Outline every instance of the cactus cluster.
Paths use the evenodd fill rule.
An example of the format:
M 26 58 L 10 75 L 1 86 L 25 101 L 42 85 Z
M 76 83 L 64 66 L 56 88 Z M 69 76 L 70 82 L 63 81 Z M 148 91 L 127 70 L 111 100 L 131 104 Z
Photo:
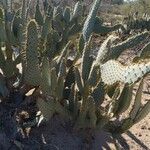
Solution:
M 140 31 L 148 30 L 149 32 L 150 28 L 150 19 L 148 15 L 147 14 L 143 14 L 143 15 L 141 18 L 138 13 L 138 12 L 132 15 L 128 15 L 128 16 L 124 18 L 124 22 L 126 27 L 126 31 L 129 32 L 132 30 L 142 30 Z
M 57 113 L 61 115 L 66 119 L 70 119 L 73 123 L 75 128 L 93 128 L 100 129 L 104 128 L 113 133 L 120 133 L 124 132 L 136 123 L 145 117 L 149 112 L 150 104 L 149 102 L 142 107 L 141 98 L 143 86 L 143 78 L 150 72 L 149 51 L 149 43 L 143 48 L 141 53 L 138 57 L 138 61 L 135 62 L 128 66 L 122 65 L 117 59 L 121 54 L 124 51 L 137 45 L 149 36 L 149 32 L 144 32 L 138 35 L 132 37 L 118 44 L 114 44 L 114 36 L 112 35 L 107 38 L 102 44 L 98 51 L 97 57 L 95 58 L 91 55 L 92 35 L 94 33 L 109 33 L 123 26 L 118 25 L 110 28 L 102 25 L 101 20 L 96 16 L 101 0 L 95 0 L 95 1 L 89 14 L 84 22 L 82 16 L 82 1 L 77 2 L 73 11 L 67 7 L 64 10 L 58 6 L 56 7 L 47 6 L 46 4 L 42 13 L 39 6 L 39 1 L 37 1 L 36 9 L 34 17 L 30 21 L 26 9 L 27 5 L 25 0 L 23 0 L 22 11 L 17 11 L 14 16 L 12 22 L 8 21 L 6 16 L 8 12 L 0 9 L 0 69 L 2 70 L 2 74 L 0 74 L 0 94 L 4 98 L 9 95 L 9 90 L 13 90 L 6 84 L 13 76 L 13 85 L 17 80 L 19 83 L 16 89 L 21 90 L 26 87 L 22 93 L 25 93 L 34 87 L 36 91 L 31 95 L 38 100 L 36 102 L 39 109 L 43 114 L 46 119 L 50 119 L 53 115 Z M 117 118 L 128 109 L 131 104 L 133 88 L 134 84 L 141 79 L 141 82 L 137 91 L 132 109 L 128 117 L 120 121 L 120 125 L 116 124 Z M 71 49 L 72 44 L 77 51 L 73 60 L 69 59 L 69 56 Z M 18 71 L 17 66 L 20 62 L 22 66 L 22 71 Z M 18 55 L 14 54 L 17 49 L 19 49 Z M 107 103 L 106 97 L 110 99 Z M 106 107 L 102 104 L 106 102 Z

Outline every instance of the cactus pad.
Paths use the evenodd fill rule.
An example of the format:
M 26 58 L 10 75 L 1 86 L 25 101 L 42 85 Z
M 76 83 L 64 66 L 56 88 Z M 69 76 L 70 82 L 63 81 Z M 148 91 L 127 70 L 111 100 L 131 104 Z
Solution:
M 101 75 L 103 82 L 109 85 L 111 85 L 117 82 L 129 83 L 130 84 L 135 82 L 140 78 L 144 76 L 145 74 L 150 72 L 150 62 L 144 63 L 144 62 L 136 64 L 131 65 L 129 66 L 125 66 L 120 63 L 119 62 L 114 60 L 111 60 L 105 63 L 106 64 L 101 65 Z
M 38 58 L 38 53 L 37 49 L 38 43 L 38 35 L 37 31 L 36 22 L 33 20 L 32 19 L 28 25 L 27 37 L 26 54 L 26 66 L 24 78 L 26 83 L 30 84 L 28 85 L 32 85 L 36 86 L 40 84 L 41 77 L 40 72 Z

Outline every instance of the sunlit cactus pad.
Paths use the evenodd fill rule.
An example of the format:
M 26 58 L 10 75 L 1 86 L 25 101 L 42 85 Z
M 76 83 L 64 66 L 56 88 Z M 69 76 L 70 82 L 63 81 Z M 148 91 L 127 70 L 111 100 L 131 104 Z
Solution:
M 150 62 L 144 63 L 144 62 L 136 64 L 128 65 L 130 66 L 125 66 L 120 63 L 119 62 L 114 60 L 111 60 L 107 62 L 100 67 L 101 69 L 101 75 L 103 82 L 109 85 L 111 85 L 117 82 L 129 83 L 130 84 L 135 82 L 140 78 L 145 75 L 145 74 L 150 72 Z

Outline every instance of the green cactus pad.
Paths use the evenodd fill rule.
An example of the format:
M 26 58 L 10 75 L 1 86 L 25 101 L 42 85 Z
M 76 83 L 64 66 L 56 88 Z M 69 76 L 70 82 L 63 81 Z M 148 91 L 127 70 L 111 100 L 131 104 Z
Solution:
M 78 68 L 75 68 L 75 77 L 78 88 L 81 94 L 82 92 L 83 94 L 83 82 L 79 71 Z
M 142 110 L 138 111 L 137 115 L 135 117 L 134 122 L 137 123 L 140 121 L 149 114 L 150 110 L 150 101 L 149 101 L 140 109 Z
M 100 81 L 99 82 L 98 84 L 91 94 L 94 99 L 94 100 L 97 105 L 97 106 L 101 106 L 99 105 L 102 104 L 104 100 L 106 92 L 104 83 Z
M 134 83 L 140 78 L 141 78 L 146 74 L 150 72 L 150 62 L 143 62 L 135 64 L 133 64 L 129 66 L 125 66 L 120 63 L 119 62 L 114 60 L 111 60 L 100 66 L 101 70 L 101 75 L 102 79 L 106 84 L 111 85 L 119 81 L 125 83 L 130 83 L 128 84 Z
M 44 99 L 38 98 L 37 103 L 37 105 L 39 109 L 42 113 L 44 117 L 48 120 L 52 118 L 51 117 L 54 115 L 55 111 L 55 105 L 53 100 L 49 99 L 46 101 L 42 100 Z
M 6 40 L 6 33 L 5 26 L 4 17 L 4 13 L 2 8 L 0 8 L 0 40 L 1 42 L 5 42 Z
M 125 50 L 133 47 L 137 45 L 142 41 L 148 37 L 149 33 L 150 32 L 144 32 L 135 36 L 131 36 L 133 37 L 127 39 L 127 40 L 123 42 L 118 44 L 111 47 L 111 50 L 109 54 L 108 59 L 115 59 L 119 57 L 121 53 Z
M 82 10 L 83 8 L 82 3 L 83 2 L 79 1 L 75 4 L 72 16 L 71 20 L 72 18 L 72 20 L 82 16 Z
M 139 110 L 141 106 L 142 94 L 143 90 L 142 92 L 144 83 L 143 79 L 142 79 L 139 86 L 135 96 L 135 100 L 133 105 L 132 108 L 131 113 L 130 111 L 130 116 L 133 120 L 134 119 Z
M 86 43 L 83 51 L 82 60 L 81 70 L 83 82 L 85 83 L 88 79 L 91 68 L 94 60 L 92 56 L 90 56 L 91 48 L 91 39 L 92 39 L 91 37 L 87 43 Z
M 5 79 L 2 75 L 1 73 L 0 76 L 0 95 L 2 95 L 4 97 L 8 96 L 9 92 L 6 86 L 6 83 Z
M 118 101 L 118 107 L 116 113 L 117 114 L 119 114 L 125 112 L 129 107 L 131 103 L 132 97 L 133 85 L 131 85 L 125 84 L 125 85 L 121 94 Z
M 35 19 L 38 24 L 38 25 L 42 26 L 44 21 L 43 22 L 43 17 L 41 11 L 40 10 L 39 1 L 38 1 L 36 6 Z
M 139 57 L 140 57 L 140 59 L 150 58 L 150 43 L 149 43 L 147 44 L 146 44 L 142 50 L 142 51 Z
M 66 7 L 63 13 L 63 17 L 66 23 L 68 24 L 70 20 L 71 11 L 69 7 Z
M 99 65 L 98 64 L 104 63 L 104 61 L 110 51 L 111 42 L 113 38 L 116 38 L 114 36 L 110 35 L 102 44 L 98 52 L 98 53 L 95 63 L 95 64 Z
M 42 93 L 45 95 L 50 95 L 51 93 L 51 78 L 50 69 L 50 65 L 49 61 L 47 57 L 44 57 L 42 62 L 41 71 L 42 80 L 41 85 Z
M 101 1 L 102 0 L 95 0 L 95 2 L 94 2 L 91 10 L 84 24 L 83 31 L 82 31 L 85 43 L 86 42 L 87 42 L 90 36 L 94 29 L 94 26 L 96 18 L 97 12 L 99 8 Z
M 38 45 L 38 39 L 37 26 L 35 21 L 33 20 L 31 20 L 28 25 L 27 34 L 26 52 L 26 66 L 24 74 L 24 79 L 27 84 L 36 86 L 40 85 L 41 79 L 41 74 L 39 66 L 38 53 L 37 49 Z

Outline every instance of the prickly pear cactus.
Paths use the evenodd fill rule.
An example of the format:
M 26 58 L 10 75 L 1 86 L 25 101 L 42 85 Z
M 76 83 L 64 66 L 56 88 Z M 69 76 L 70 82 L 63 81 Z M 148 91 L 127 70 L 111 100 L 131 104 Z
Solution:
M 114 41 L 112 40 L 116 38 L 112 35 L 110 35 L 102 44 L 98 52 L 97 58 L 96 59 L 95 64 L 99 64 L 104 63 L 105 58 L 107 57 L 108 53 L 110 53 L 111 47 L 111 42 Z
M 49 61 L 47 57 L 44 57 L 42 61 L 41 73 L 42 79 L 41 85 L 42 93 L 45 95 L 50 95 L 51 91 L 51 78 L 50 69 L 50 65 Z
M 40 68 L 39 68 L 38 51 L 37 49 L 38 45 L 38 40 L 37 25 L 35 21 L 33 20 L 31 20 L 28 25 L 27 34 L 26 52 L 26 66 L 24 74 L 24 79 L 27 84 L 36 86 L 40 85 L 41 75 Z
M 6 82 L 5 79 L 1 73 L 0 76 L 0 95 L 2 95 L 4 97 L 8 96 L 9 92 L 9 91 L 6 86 Z
M 63 13 L 63 17 L 66 23 L 69 23 L 71 14 L 71 11 L 69 7 L 66 7 Z
M 6 40 L 6 36 L 5 25 L 4 16 L 4 12 L 2 8 L 0 8 L 0 42 L 5 42 Z
M 3 69 L 5 64 L 5 60 L 4 53 L 2 50 L 2 45 L 0 43 L 0 68 Z
M 43 18 L 42 14 L 40 10 L 39 0 L 38 0 L 36 6 L 35 19 L 39 26 L 40 24 L 42 27 L 43 23 Z
M 99 8 L 101 1 L 102 0 L 95 0 L 95 2 L 94 2 L 91 10 L 85 22 L 83 28 L 83 32 L 82 30 L 83 34 L 83 37 L 85 42 L 87 42 L 90 36 L 94 29 L 95 19 L 96 21 L 95 17 L 96 19 L 97 12 Z
M 150 62 L 143 62 L 136 64 L 132 64 L 129 66 L 125 66 L 120 63 L 119 62 L 114 60 L 111 60 L 107 62 L 100 66 L 101 70 L 101 75 L 103 82 L 109 85 L 111 85 L 117 82 L 121 82 L 131 84 L 135 82 L 140 78 L 144 76 L 146 74 L 150 72 Z
M 131 37 L 124 41 L 116 45 L 111 46 L 111 50 L 107 57 L 107 60 L 112 59 L 116 59 L 120 56 L 123 51 L 127 49 L 132 48 L 139 44 L 149 36 L 149 32 L 146 31 Z
M 0 75 L 0 99 L 8 97 L 10 91 L 15 87 L 15 90 L 21 90 L 20 92 L 27 95 L 28 90 L 34 87 L 34 92 L 29 96 L 36 98 L 37 106 L 47 120 L 54 116 L 53 115 L 58 114 L 72 121 L 74 128 L 93 129 L 106 129 L 114 134 L 123 133 L 146 116 L 149 112 L 150 106 L 149 102 L 144 105 L 141 103 L 144 78 L 150 71 L 149 53 L 150 43 L 146 44 L 138 56 L 138 61 L 131 62 L 131 65 L 122 65 L 117 59 L 124 50 L 135 47 L 144 40 L 149 37 L 149 32 L 143 32 L 124 41 L 114 45 L 116 39 L 115 34 L 108 36 L 99 49 L 96 57 L 91 54 L 92 40 L 94 39 L 91 34 L 94 33 L 102 35 L 105 35 L 113 31 L 120 29 L 124 30 L 123 25 L 119 24 L 110 27 L 103 24 L 102 18 L 96 16 L 100 5 L 101 0 L 95 0 L 91 10 L 85 21 L 82 15 L 83 7 L 83 1 L 77 1 L 73 13 L 69 7 L 64 8 L 64 10 L 59 6 L 54 7 L 48 6 L 48 1 L 44 1 L 44 10 L 41 14 L 39 0 L 37 0 L 36 10 L 34 16 L 35 20 L 30 20 L 27 24 L 30 3 L 23 0 L 22 9 L 16 12 L 15 16 L 4 15 L 4 12 L 8 13 L 7 4 L 4 6 L 5 10 L 0 9 L 0 68 L 2 72 Z M 132 107 L 128 117 L 120 121 L 119 115 L 122 115 L 132 104 Z M 133 100 L 134 85 L 142 78 Z M 19 72 L 16 66 L 21 63 L 23 70 Z M 9 79 L 13 79 L 11 88 L 8 87 Z M 114 126 L 115 121 L 119 122 L 121 125 Z M 73 58 L 67 60 L 71 56 L 72 58 L 72 48 L 73 50 Z M 13 86 L 17 83 L 20 86 Z
M 78 1 L 75 5 L 72 16 L 71 20 L 73 20 L 77 18 L 82 16 L 82 12 L 83 8 L 82 3 L 81 1 Z
M 139 31 L 144 31 L 145 29 L 149 31 L 150 29 L 150 28 L 149 24 L 150 20 L 149 16 L 145 13 L 142 17 L 138 14 L 135 15 L 135 14 L 128 15 L 128 16 L 124 18 L 124 26 L 126 26 L 126 27 L 127 32 L 125 33 L 130 33 L 130 31 L 141 30 Z

